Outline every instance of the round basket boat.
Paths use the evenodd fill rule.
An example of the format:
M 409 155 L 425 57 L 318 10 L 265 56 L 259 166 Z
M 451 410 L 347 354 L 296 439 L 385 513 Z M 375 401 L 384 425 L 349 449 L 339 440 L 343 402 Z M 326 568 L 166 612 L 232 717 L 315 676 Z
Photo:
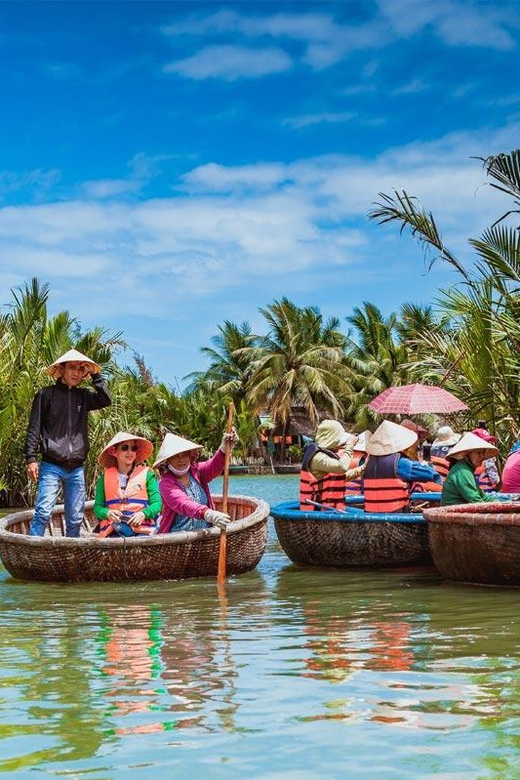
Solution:
M 166 580 L 211 576 L 217 576 L 220 530 L 216 528 L 139 537 L 100 539 L 91 531 L 96 524 L 92 501 L 87 504 L 80 538 L 66 538 L 63 506 L 55 507 L 45 537 L 30 537 L 28 533 L 33 510 L 18 512 L 4 517 L 0 522 L 0 556 L 5 567 L 13 577 L 23 580 L 52 581 L 56 582 Z M 227 528 L 227 575 L 237 575 L 254 569 L 264 553 L 267 539 L 268 504 L 260 499 L 242 496 L 228 496 L 228 511 L 232 521 Z M 221 505 L 221 496 L 213 498 L 218 509 Z
M 433 560 L 440 574 L 447 580 L 485 585 L 520 586 L 520 504 L 511 502 L 482 503 L 448 506 L 425 510 L 424 514 L 427 519 L 430 545 Z
M 426 522 L 421 514 L 381 514 L 369 513 L 350 507 L 346 513 L 319 511 L 304 512 L 299 510 L 299 502 L 292 501 L 278 504 L 271 508 L 278 540 L 288 557 L 295 563 L 346 568 L 353 567 L 396 567 L 427 564 L 431 563 Z

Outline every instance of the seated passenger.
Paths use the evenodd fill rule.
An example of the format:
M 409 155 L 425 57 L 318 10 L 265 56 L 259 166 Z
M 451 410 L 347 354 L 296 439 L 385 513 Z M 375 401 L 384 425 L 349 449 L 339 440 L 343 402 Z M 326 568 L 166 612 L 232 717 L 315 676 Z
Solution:
M 339 422 L 332 420 L 325 420 L 318 425 L 314 442 L 307 445 L 303 455 L 300 478 L 300 510 L 305 511 L 336 509 L 344 509 L 346 487 L 347 481 L 358 478 L 364 472 L 364 466 L 352 469 L 351 464 L 354 446 L 357 437 L 351 437 Z M 311 502 L 321 503 L 324 507 L 315 507 Z
M 104 537 L 151 535 L 156 529 L 156 519 L 161 509 L 161 501 L 157 482 L 153 471 L 143 463 L 153 453 L 153 445 L 149 440 L 126 432 L 118 432 L 110 441 L 99 456 L 98 462 L 104 469 L 97 480 L 95 496 L 94 513 L 99 522 L 99 536 Z
M 448 454 L 451 465 L 443 487 L 441 498 L 441 506 L 459 504 L 491 501 L 496 500 L 493 496 L 483 491 L 477 484 L 475 472 L 485 459 L 498 455 L 498 448 L 471 432 L 464 434 L 457 444 L 452 447 Z
M 416 482 L 432 482 L 440 484 L 441 477 L 433 468 L 417 461 L 418 434 L 398 424 L 385 420 L 380 425 L 372 436 L 368 445 L 368 458 L 363 479 L 365 502 L 365 512 L 382 513 L 393 513 L 409 511 L 412 485 Z
M 502 474 L 502 490 L 507 493 L 520 493 L 520 441 L 517 441 L 511 449 L 505 462 Z
M 358 436 L 354 438 L 354 448 L 350 468 L 354 469 L 365 464 L 367 453 L 367 447 L 372 435 L 369 430 L 365 430 Z M 357 478 L 350 480 L 346 483 L 346 496 L 363 495 L 363 484 L 361 473 Z
M 478 485 L 483 491 L 487 493 L 495 491 L 498 487 L 500 483 L 500 479 L 497 461 L 495 457 L 489 458 L 488 456 L 475 471 L 475 475 Z M 485 427 L 478 427 L 471 432 L 491 445 L 496 445 L 498 440 Z
M 450 466 L 450 462 L 447 458 L 448 451 L 461 439 L 461 434 L 455 433 L 451 427 L 447 425 L 441 427 L 437 430 L 436 437 L 432 443 L 431 450 L 431 458 L 430 460 L 431 466 L 441 475 L 443 482 L 446 477 Z
M 159 487 L 163 503 L 163 511 L 159 526 L 159 533 L 200 530 L 214 525 L 224 530 L 231 519 L 228 514 L 215 510 L 208 483 L 220 475 L 224 469 L 226 444 L 229 441 L 232 448 L 239 441 L 235 430 L 229 434 L 225 433 L 219 448 L 209 460 L 198 463 L 197 458 L 203 446 L 171 433 L 167 433 L 161 445 L 154 467 L 159 469 L 161 475 Z

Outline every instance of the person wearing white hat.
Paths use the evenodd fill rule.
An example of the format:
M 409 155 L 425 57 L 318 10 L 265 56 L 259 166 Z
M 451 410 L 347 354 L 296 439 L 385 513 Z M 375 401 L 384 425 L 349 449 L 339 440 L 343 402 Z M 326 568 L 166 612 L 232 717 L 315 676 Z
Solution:
M 45 387 L 36 393 L 32 404 L 25 444 L 25 454 L 27 473 L 30 480 L 38 485 L 35 509 L 29 532 L 33 536 L 43 536 L 61 487 L 63 491 L 67 537 L 78 537 L 84 514 L 85 496 L 84 464 L 89 450 L 88 433 L 88 412 L 110 406 L 111 400 L 106 383 L 102 378 L 99 365 L 79 351 L 72 349 L 65 353 L 47 368 L 47 372 L 56 380 L 54 385 Z M 78 387 L 86 376 L 90 376 L 94 390 Z M 41 453 L 41 465 L 37 464 Z
M 230 521 L 229 515 L 215 509 L 208 484 L 224 470 L 226 446 L 233 448 L 238 441 L 238 436 L 234 430 L 223 435 L 221 445 L 209 460 L 201 462 L 196 461 L 202 446 L 172 433 L 167 433 L 161 445 L 154 467 L 159 469 L 161 475 L 159 486 L 163 507 L 158 533 L 199 530 L 213 525 L 223 529 Z
M 441 477 L 433 468 L 417 461 L 418 436 L 416 432 L 385 419 L 378 427 L 369 441 L 367 449 L 369 457 L 366 466 L 363 481 L 365 500 L 365 512 L 382 513 L 404 512 L 409 510 L 411 489 L 414 482 L 431 482 L 440 483 Z
M 358 437 L 350 435 L 337 420 L 324 420 L 318 425 L 315 440 L 306 446 L 303 456 L 300 477 L 300 511 L 315 511 L 344 508 L 347 483 L 363 474 L 364 466 L 352 469 L 351 464 L 354 447 Z M 324 506 L 314 506 L 320 503 Z
M 447 425 L 438 428 L 435 438 L 432 443 L 430 454 L 430 462 L 432 467 L 441 475 L 443 483 L 448 473 L 450 464 L 446 456 L 449 451 L 461 438 L 461 434 L 455 433 L 451 427 Z
M 151 535 L 156 529 L 156 519 L 160 512 L 162 504 L 155 474 L 144 462 L 153 453 L 153 445 L 148 439 L 121 431 L 111 439 L 98 457 L 98 463 L 105 468 L 98 478 L 96 485 L 94 512 L 99 521 L 99 537 L 116 536 Z
M 498 448 L 493 444 L 481 438 L 472 432 L 467 432 L 460 439 L 450 450 L 447 456 L 451 463 L 450 469 L 444 483 L 441 498 L 441 505 L 444 506 L 467 503 L 486 502 L 497 500 L 492 494 L 486 493 L 478 486 L 475 473 L 485 460 L 498 455 Z

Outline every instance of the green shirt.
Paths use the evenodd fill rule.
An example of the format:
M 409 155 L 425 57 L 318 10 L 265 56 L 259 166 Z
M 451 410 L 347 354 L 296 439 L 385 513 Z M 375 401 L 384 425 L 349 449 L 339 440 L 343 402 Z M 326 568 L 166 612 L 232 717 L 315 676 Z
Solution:
M 162 504 L 157 481 L 153 472 L 149 469 L 147 474 L 146 485 L 149 505 L 142 510 L 145 517 L 149 519 L 153 519 L 158 515 L 162 508 Z M 110 510 L 105 504 L 104 474 L 100 473 L 96 485 L 94 511 L 96 518 L 102 520 L 107 518 Z
M 464 459 L 455 463 L 450 469 L 443 486 L 441 498 L 441 506 L 460 504 L 466 503 L 485 502 L 496 500 L 491 495 L 484 493 L 477 484 L 473 468 L 468 461 Z

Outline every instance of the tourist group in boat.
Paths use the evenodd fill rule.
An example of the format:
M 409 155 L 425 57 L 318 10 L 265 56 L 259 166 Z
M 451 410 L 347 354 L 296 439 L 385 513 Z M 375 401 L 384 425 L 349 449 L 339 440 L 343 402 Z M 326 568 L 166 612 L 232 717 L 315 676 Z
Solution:
M 365 429 L 359 436 L 347 433 L 338 421 L 324 420 L 318 427 L 315 440 L 305 448 L 300 481 L 300 511 L 319 511 L 344 510 L 346 496 L 364 495 L 364 512 L 379 514 L 403 513 L 410 510 L 412 493 L 439 493 L 440 506 L 497 501 L 497 488 L 508 494 L 520 494 L 520 442 L 516 443 L 509 454 L 500 479 L 497 463 L 498 450 L 496 438 L 483 426 L 462 434 L 445 425 L 439 427 L 432 442 L 427 441 L 429 434 L 426 429 L 410 420 L 404 420 L 399 424 L 385 419 L 373 433 Z
M 367 430 L 358 435 L 349 434 L 337 420 L 324 420 L 318 426 L 314 440 L 304 450 L 300 480 L 300 510 L 306 512 L 343 510 L 347 496 L 363 495 L 365 513 L 387 514 L 408 512 L 414 492 L 439 493 L 441 505 L 494 501 L 498 487 L 505 493 L 520 493 L 520 441 L 513 446 L 500 477 L 497 469 L 497 439 L 483 426 L 462 434 L 443 424 L 429 443 L 429 431 L 410 419 L 398 423 L 385 419 L 373 433 Z M 167 432 L 152 467 L 145 464 L 155 450 L 152 441 L 122 430 L 110 439 L 98 457 L 101 472 L 96 482 L 94 512 L 98 522 L 95 531 L 102 539 L 196 530 L 213 526 L 224 530 L 230 521 L 229 515 L 215 508 L 208 484 L 224 470 L 226 449 L 231 450 L 239 440 L 235 431 L 223 434 L 221 445 L 209 460 L 198 461 L 202 445 Z M 62 488 L 67 537 L 79 537 L 85 509 L 85 481 L 84 466 L 88 451 L 88 413 L 111 406 L 111 399 L 99 365 L 73 348 L 47 368 L 55 383 L 40 390 L 34 397 L 27 433 L 25 452 L 28 478 L 37 484 L 35 510 L 28 534 L 43 537 Z M 87 378 L 91 380 L 92 390 L 80 385 Z
M 166 433 L 152 468 L 145 464 L 154 451 L 154 444 L 146 438 L 122 431 L 113 436 L 99 455 L 98 462 L 102 469 L 96 484 L 94 510 L 98 523 L 96 531 L 101 538 L 115 538 L 195 530 L 215 526 L 224 530 L 230 521 L 229 514 L 215 509 L 208 484 L 224 470 L 226 448 L 232 450 L 239 438 L 234 430 L 223 434 L 221 445 L 208 461 L 197 461 L 203 446 L 171 433 Z M 29 479 L 37 485 L 36 504 L 28 534 L 36 537 L 44 535 L 59 493 L 62 488 L 67 537 L 79 538 L 84 516 L 86 495 L 84 466 L 88 453 L 88 412 L 110 406 L 111 398 L 99 366 L 84 354 L 72 348 L 47 368 L 56 383 L 35 393 L 31 410 L 25 446 L 26 468 Z M 92 382 L 92 389 L 79 386 L 87 377 Z

